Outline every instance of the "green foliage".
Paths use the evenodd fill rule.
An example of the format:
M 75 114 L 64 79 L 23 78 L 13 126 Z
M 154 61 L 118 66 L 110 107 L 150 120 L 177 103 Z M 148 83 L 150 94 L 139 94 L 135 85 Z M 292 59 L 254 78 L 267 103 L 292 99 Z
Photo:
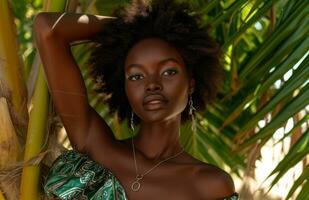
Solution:
M 216 102 L 208 107 L 207 111 L 196 116 L 198 123 L 198 130 L 196 134 L 192 133 L 189 124 L 184 125 L 181 130 L 181 141 L 189 153 L 198 159 L 223 167 L 227 166 L 238 175 L 245 168 L 250 150 L 254 145 L 263 146 L 268 140 L 272 139 L 275 131 L 286 123 L 288 119 L 297 115 L 301 112 L 307 113 L 299 122 L 294 123 L 294 128 L 282 138 L 289 137 L 304 124 L 308 121 L 308 111 L 304 108 L 309 104 L 308 81 L 309 76 L 308 61 L 308 39 L 309 5 L 306 1 L 288 0 L 215 0 L 204 1 L 198 0 L 189 0 L 195 10 L 191 15 L 202 14 L 201 26 L 212 26 L 211 33 L 222 46 L 225 52 L 224 67 L 226 74 L 225 82 Z M 25 71 L 29 73 L 34 55 L 31 26 L 34 14 L 42 9 L 42 0 L 24 1 L 12 0 L 18 31 L 18 36 L 27 69 Z M 126 123 L 119 124 L 115 116 L 107 116 L 108 107 L 99 103 L 102 97 L 92 92 L 95 87 L 89 76 L 86 62 L 89 55 L 89 44 L 73 47 L 74 55 L 81 69 L 88 92 L 88 97 L 91 104 L 107 121 L 115 131 L 116 137 L 120 139 L 130 137 L 131 135 Z M 308 129 L 304 129 L 301 137 L 270 175 L 277 175 L 273 181 L 272 186 L 293 166 L 304 159 L 308 152 L 309 147 L 308 138 Z M 120 5 L 125 5 L 130 0 L 108 0 L 94 1 L 80 0 L 80 9 L 84 12 L 95 14 L 110 15 L 114 9 Z M 308 171 L 308 165 L 300 177 L 296 180 L 287 198 L 299 187 L 303 187 L 297 198 L 302 200 L 309 191 Z M 264 127 L 258 127 L 257 123 L 267 117 L 269 119 Z M 281 87 L 273 86 L 277 81 L 281 82 Z M 290 74 L 290 78 L 284 78 L 285 74 Z
M 31 66 L 33 62 L 35 55 L 35 50 L 33 47 L 33 42 L 32 25 L 34 16 L 37 12 L 42 10 L 43 3 L 42 0 L 12 0 L 12 10 L 15 18 L 15 22 L 17 29 L 17 33 L 18 41 L 20 45 L 19 52 L 23 57 L 25 67 L 23 70 L 25 79 L 27 79 L 31 69 Z

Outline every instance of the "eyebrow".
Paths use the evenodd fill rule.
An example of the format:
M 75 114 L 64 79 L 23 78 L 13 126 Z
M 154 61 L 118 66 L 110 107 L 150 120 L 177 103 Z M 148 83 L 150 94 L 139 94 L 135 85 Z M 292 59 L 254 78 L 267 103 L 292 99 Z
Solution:
M 180 65 L 182 64 L 176 59 L 171 57 L 169 58 L 164 59 L 159 62 L 159 65 L 161 65 L 167 62 L 171 61 L 176 63 Z M 128 68 L 139 67 L 144 66 L 140 64 L 133 64 L 135 63 L 128 65 Z

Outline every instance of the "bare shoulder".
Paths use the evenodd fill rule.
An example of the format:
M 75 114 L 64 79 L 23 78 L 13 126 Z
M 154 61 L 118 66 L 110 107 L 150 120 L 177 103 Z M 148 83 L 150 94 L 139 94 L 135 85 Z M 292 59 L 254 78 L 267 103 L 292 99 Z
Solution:
M 212 198 L 219 199 L 224 197 L 228 197 L 234 194 L 235 192 L 235 188 L 233 180 L 229 174 L 225 171 L 216 166 L 209 164 L 204 164 L 200 166 L 200 168 L 197 180 L 197 189 L 203 198 L 203 199 L 207 198 L 211 199 Z

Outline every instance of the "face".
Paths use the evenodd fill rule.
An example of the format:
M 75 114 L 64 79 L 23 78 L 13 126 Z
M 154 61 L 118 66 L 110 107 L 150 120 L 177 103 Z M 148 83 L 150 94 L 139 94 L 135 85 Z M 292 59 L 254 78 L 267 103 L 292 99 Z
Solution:
M 141 41 L 134 45 L 129 51 L 125 61 L 125 90 L 130 104 L 135 114 L 136 114 L 141 118 L 142 122 L 152 123 L 165 121 L 176 117 L 180 117 L 181 112 L 185 109 L 188 99 L 189 91 L 192 85 L 193 81 L 190 81 L 186 70 L 184 62 L 177 50 L 163 40 L 156 38 L 149 38 Z

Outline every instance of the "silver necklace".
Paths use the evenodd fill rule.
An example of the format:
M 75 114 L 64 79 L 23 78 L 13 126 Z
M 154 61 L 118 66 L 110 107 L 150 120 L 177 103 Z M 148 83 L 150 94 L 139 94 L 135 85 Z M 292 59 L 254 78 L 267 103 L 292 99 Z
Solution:
M 137 192 L 140 188 L 141 184 L 140 181 L 148 174 L 153 170 L 163 163 L 178 156 L 185 151 L 184 150 L 183 148 L 181 151 L 174 155 L 163 160 L 159 162 L 151 168 L 142 174 L 139 174 L 138 171 L 137 161 L 136 159 L 135 148 L 133 140 L 133 136 L 132 138 L 132 146 L 134 162 L 135 170 L 136 177 L 135 178 L 131 185 L 131 189 L 132 191 Z

